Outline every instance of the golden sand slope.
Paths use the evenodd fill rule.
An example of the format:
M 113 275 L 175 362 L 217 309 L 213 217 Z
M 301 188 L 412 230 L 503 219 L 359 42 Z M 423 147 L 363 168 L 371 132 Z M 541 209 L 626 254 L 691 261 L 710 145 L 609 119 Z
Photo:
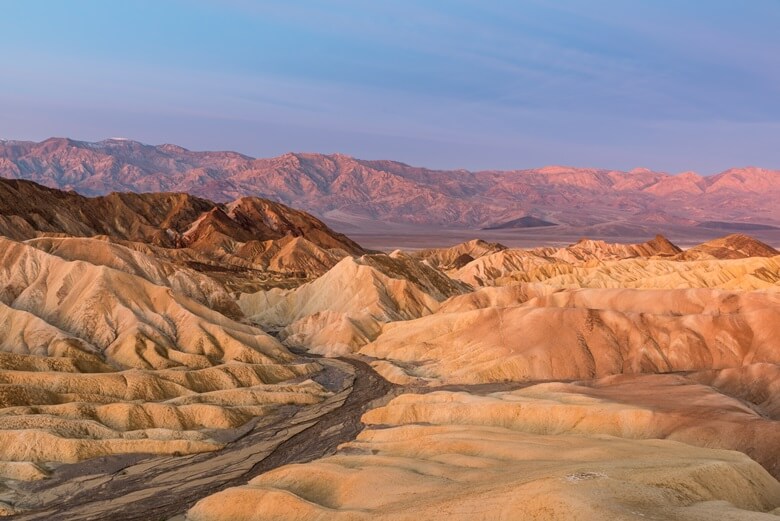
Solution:
M 515 271 L 508 275 L 495 278 L 492 285 L 504 285 L 519 282 L 539 282 L 556 288 L 634 288 L 657 289 L 694 288 L 711 288 L 751 290 L 757 289 L 780 290 L 780 257 L 763 258 L 755 257 L 746 259 L 723 260 L 679 261 L 655 259 L 632 259 L 577 265 L 554 263 L 532 266 L 527 269 Z
M 472 241 L 446 249 L 423 250 L 417 254 L 445 270 L 454 278 L 475 286 L 486 286 L 495 285 L 497 280 L 510 276 L 516 272 L 523 272 L 538 268 L 554 269 L 558 266 L 574 266 L 587 265 L 600 261 L 655 257 L 662 258 L 669 258 L 683 251 L 660 235 L 651 240 L 640 244 L 620 244 L 584 239 L 574 244 L 562 248 L 554 247 L 541 247 L 530 249 L 506 248 L 501 245 Z M 462 254 L 452 259 L 458 253 Z
M 176 292 L 174 288 L 156 285 L 130 271 L 141 272 L 148 278 L 161 277 L 175 287 L 176 272 L 167 272 L 168 265 L 150 263 L 143 257 L 119 257 L 112 262 L 135 261 L 123 271 L 82 261 L 68 261 L 26 244 L 0 238 L 0 463 L 0 471 L 8 470 L 8 477 L 36 475 L 6 462 L 70 462 L 107 454 L 138 452 L 171 454 L 213 450 L 223 445 L 211 438 L 210 430 L 235 428 L 258 416 L 266 415 L 282 404 L 313 404 L 330 394 L 308 377 L 321 370 L 320 364 L 302 363 L 271 337 L 256 328 L 232 320 Z M 101 254 L 113 249 L 88 251 L 68 248 L 79 243 L 62 243 L 62 247 L 98 262 Z
M 544 247 L 530 249 L 474 248 L 475 241 L 440 250 L 426 250 L 417 254 L 444 268 L 451 277 L 475 286 L 505 285 L 515 282 L 541 282 L 558 287 L 625 287 L 650 288 L 720 287 L 726 289 L 759 289 L 780 284 L 780 260 L 775 249 L 744 235 L 732 235 L 700 245 L 684 252 L 661 236 L 642 244 L 610 244 L 603 241 L 583 240 L 564 248 Z M 472 251 L 477 256 L 464 263 L 464 253 L 456 263 L 451 257 L 461 251 Z
M 551 379 L 579 379 L 626 373 L 719 369 L 760 362 L 780 363 L 780 293 L 730 292 L 706 289 L 684 290 L 605 290 L 587 289 L 552 293 L 515 305 L 449 312 L 445 310 L 416 320 L 386 324 L 376 340 L 361 349 L 362 354 L 386 360 L 402 368 L 407 375 L 444 383 L 475 383 Z M 385 365 L 376 365 L 386 377 L 394 378 Z M 481 304 L 472 294 L 456 298 Z
M 139 277 L 105 267 L 78 261 L 69 262 L 26 245 L 0 238 L 0 301 L 10 307 L 15 317 L 33 315 L 70 336 L 87 342 L 92 350 L 101 352 L 110 364 L 123 368 L 161 368 L 179 366 L 194 368 L 210 367 L 217 360 L 259 363 L 292 358 L 272 338 L 254 328 L 240 324 L 167 288 L 150 283 Z M 25 334 L 21 327 L 9 327 L 2 336 Z
M 413 254 L 416 258 L 425 259 L 433 266 L 439 269 L 446 270 L 457 269 L 477 258 L 508 249 L 503 244 L 487 242 L 479 239 L 475 239 L 454 246 L 449 248 L 441 248 L 427 249 L 418 251 Z
M 521 390 L 482 397 L 463 393 L 431 393 L 422 399 L 413 395 L 402 395 L 387 406 L 367 413 L 365 419 L 370 423 L 381 425 L 420 423 L 443 425 L 455 422 L 477 426 L 491 425 L 538 434 L 606 435 L 634 439 L 669 439 L 704 447 L 737 450 L 750 456 L 776 477 L 780 476 L 780 422 L 767 416 L 761 406 L 722 394 L 711 387 L 697 382 L 696 378 L 679 375 L 620 375 L 584 382 L 538 384 Z
M 188 521 L 328 520 L 332 519 L 355 520 L 515 520 L 522 519 L 629 520 L 654 519 L 687 520 L 735 519 L 740 520 L 777 519 L 767 512 L 780 508 L 780 484 L 755 462 L 738 452 L 696 447 L 673 440 L 643 439 L 664 436 L 709 445 L 723 426 L 749 424 L 750 410 L 700 385 L 682 389 L 684 398 L 712 399 L 700 408 L 712 417 L 690 418 L 684 407 L 676 411 L 649 403 L 636 403 L 587 393 L 620 393 L 638 382 L 621 382 L 616 387 L 604 382 L 594 389 L 548 383 L 520 391 L 499 393 L 483 397 L 462 393 L 440 392 L 424 395 L 401 395 L 388 405 L 365 413 L 363 421 L 373 427 L 362 432 L 356 441 L 342 445 L 336 455 L 305 464 L 285 466 L 256 478 L 245 486 L 228 489 L 200 501 L 187 514 Z M 666 380 L 648 385 L 647 401 L 658 395 L 671 402 L 683 383 Z M 725 407 L 726 417 L 718 416 Z
M 457 269 L 447 272 L 451 277 L 476 287 L 496 285 L 496 281 L 517 272 L 526 272 L 541 267 L 562 265 L 569 266 L 570 264 L 566 261 L 549 257 L 545 255 L 538 255 L 527 250 L 515 249 L 507 249 L 480 257 Z
M 302 237 L 287 236 L 281 239 L 264 241 L 251 241 L 240 245 L 234 252 L 234 256 L 251 261 L 253 265 L 259 265 L 265 270 L 280 273 L 298 274 L 307 277 L 311 277 L 323 274 L 338 263 L 337 262 L 349 254 L 342 250 L 326 250 Z
M 106 238 L 52 237 L 27 240 L 24 243 L 68 261 L 83 261 L 99 266 L 104 266 L 138 276 L 154 284 L 171 288 L 175 292 L 193 299 L 202 304 L 225 314 L 236 315 L 241 314 L 233 299 L 222 285 L 210 277 L 194 270 L 172 263 L 146 252 L 135 250 L 123 245 L 111 242 Z
M 438 309 L 440 300 L 465 291 L 466 287 L 451 280 L 436 270 L 402 254 L 397 253 L 391 256 L 381 255 L 369 255 L 358 258 L 346 257 L 324 275 L 312 282 L 291 290 L 276 289 L 241 295 L 239 302 L 242 310 L 253 322 L 266 328 L 281 329 L 281 336 L 287 345 L 306 347 L 319 354 L 337 355 L 352 352 L 376 336 L 381 323 L 411 319 L 426 315 Z

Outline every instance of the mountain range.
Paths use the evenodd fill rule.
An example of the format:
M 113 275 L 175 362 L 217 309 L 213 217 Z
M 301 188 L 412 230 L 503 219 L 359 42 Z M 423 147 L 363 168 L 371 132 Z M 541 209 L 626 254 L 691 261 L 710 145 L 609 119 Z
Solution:
M 400 227 L 466 229 L 498 229 L 505 233 L 520 230 L 555 236 L 621 237 L 663 232 L 675 235 L 717 236 L 730 231 L 756 231 L 771 239 L 780 233 L 780 171 L 753 167 L 735 168 L 708 177 L 689 172 L 672 175 L 640 168 L 628 171 L 560 166 L 504 171 L 431 170 L 393 161 L 367 161 L 340 154 L 289 153 L 273 158 L 254 158 L 234 152 L 196 152 L 171 144 L 153 146 L 126 139 L 110 139 L 94 143 L 54 137 L 41 142 L 0 141 L 0 177 L 32 180 L 47 186 L 93 196 L 119 191 L 142 192 L 183 192 L 222 203 L 250 195 L 278 201 L 309 212 L 338 228 L 360 234 L 370 230 Z

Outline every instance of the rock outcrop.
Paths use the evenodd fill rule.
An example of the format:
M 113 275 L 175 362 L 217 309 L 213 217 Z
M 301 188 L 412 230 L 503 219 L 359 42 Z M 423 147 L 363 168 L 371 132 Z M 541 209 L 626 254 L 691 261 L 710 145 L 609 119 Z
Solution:
M 403 520 L 421 516 L 443 520 L 543 519 L 634 520 L 649 518 L 703 520 L 718 517 L 738 520 L 773 519 L 764 513 L 780 508 L 780 484 L 753 460 L 737 452 L 696 447 L 673 439 L 686 439 L 706 446 L 718 429 L 728 424 L 736 429 L 723 437 L 739 444 L 738 436 L 753 432 L 748 419 L 762 420 L 736 401 L 716 396 L 691 419 L 662 402 L 670 399 L 679 404 L 676 381 L 651 382 L 647 394 L 632 403 L 637 382 L 606 385 L 607 390 L 548 383 L 520 391 L 480 396 L 448 392 L 400 396 L 387 405 L 365 413 L 363 420 L 369 427 L 353 442 L 343 445 L 337 454 L 306 464 L 285 466 L 257 478 L 245 486 L 228 489 L 198 502 L 186 515 L 188 521 L 246 521 L 260 517 L 283 520 L 324 518 L 358 520 L 366 519 Z M 689 385 L 685 398 L 704 398 L 715 394 L 703 386 Z M 621 394 L 621 384 L 632 392 L 627 399 L 609 399 L 610 393 Z M 730 409 L 728 418 L 720 415 L 722 406 Z M 766 434 L 773 428 L 764 422 Z
M 474 384 L 489 382 L 592 378 L 625 373 L 662 373 L 678 371 L 732 368 L 759 362 L 780 363 L 780 293 L 746 293 L 703 289 L 681 290 L 601 290 L 587 289 L 543 294 L 518 304 L 501 307 L 480 307 L 483 303 L 469 295 L 463 298 L 475 301 L 475 309 L 445 305 L 444 310 L 413 321 L 385 324 L 378 338 L 360 350 L 363 354 L 391 362 L 409 375 L 431 383 Z M 529 295 L 518 294 L 521 300 Z
M 234 321 L 203 304 L 220 295 L 210 295 L 207 280 L 115 245 L 89 239 L 39 239 L 26 244 L 0 238 L 0 458 L 13 477 L 19 469 L 10 463 L 73 462 L 104 455 L 134 453 L 174 454 L 216 450 L 225 444 L 212 436 L 215 431 L 239 427 L 254 417 L 268 415 L 283 405 L 318 403 L 330 394 L 310 378 L 323 368 L 318 364 L 298 359 L 264 331 Z
M 383 323 L 409 320 L 430 314 L 438 309 L 440 302 L 451 296 L 466 292 L 469 288 L 450 279 L 435 269 L 401 253 L 390 255 L 368 255 L 357 258 L 347 257 L 318 279 L 291 290 L 274 289 L 239 296 L 239 305 L 249 320 L 267 329 L 280 330 L 280 336 L 287 345 L 306 348 L 315 353 L 331 355 L 351 353 L 374 338 Z

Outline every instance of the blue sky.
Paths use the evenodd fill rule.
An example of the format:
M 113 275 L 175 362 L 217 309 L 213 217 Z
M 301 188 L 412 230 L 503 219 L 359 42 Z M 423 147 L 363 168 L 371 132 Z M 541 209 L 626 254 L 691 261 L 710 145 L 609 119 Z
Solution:
M 53 135 L 92 140 L 122 136 L 154 144 L 173 142 L 192 149 L 232 149 L 255 156 L 273 156 L 289 151 L 340 152 L 371 159 L 388 158 L 423 166 L 446 168 L 520 168 L 554 164 L 630 169 L 638 166 L 674 172 L 689 170 L 711 173 L 733 166 L 756 165 L 780 169 L 780 1 L 695 0 L 355 1 L 132 1 L 3 1 L 0 30 L 0 138 L 40 140 Z

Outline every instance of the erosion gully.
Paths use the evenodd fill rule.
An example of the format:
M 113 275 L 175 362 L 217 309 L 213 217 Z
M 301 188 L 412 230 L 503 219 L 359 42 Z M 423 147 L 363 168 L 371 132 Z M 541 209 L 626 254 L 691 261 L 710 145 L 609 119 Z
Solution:
M 308 462 L 334 453 L 340 444 L 353 440 L 363 428 L 361 417 L 366 410 L 385 403 L 398 394 L 429 392 L 435 390 L 466 390 L 479 394 L 522 387 L 529 384 L 520 383 L 430 388 L 396 386 L 381 377 L 364 361 L 352 358 L 316 358 L 325 368 L 315 379 L 335 394 L 320 404 L 304 407 L 284 406 L 274 415 L 257 419 L 237 430 L 214 432 L 214 437 L 227 444 L 221 449 L 213 452 L 179 456 L 121 455 L 97 458 L 78 463 L 58 466 L 47 479 L 19 484 L 13 492 L 13 503 L 24 512 L 8 518 L 18 520 L 83 521 L 113 518 L 125 521 L 162 521 L 183 519 L 183 514 L 200 499 L 229 487 L 242 485 L 258 475 L 287 464 Z

